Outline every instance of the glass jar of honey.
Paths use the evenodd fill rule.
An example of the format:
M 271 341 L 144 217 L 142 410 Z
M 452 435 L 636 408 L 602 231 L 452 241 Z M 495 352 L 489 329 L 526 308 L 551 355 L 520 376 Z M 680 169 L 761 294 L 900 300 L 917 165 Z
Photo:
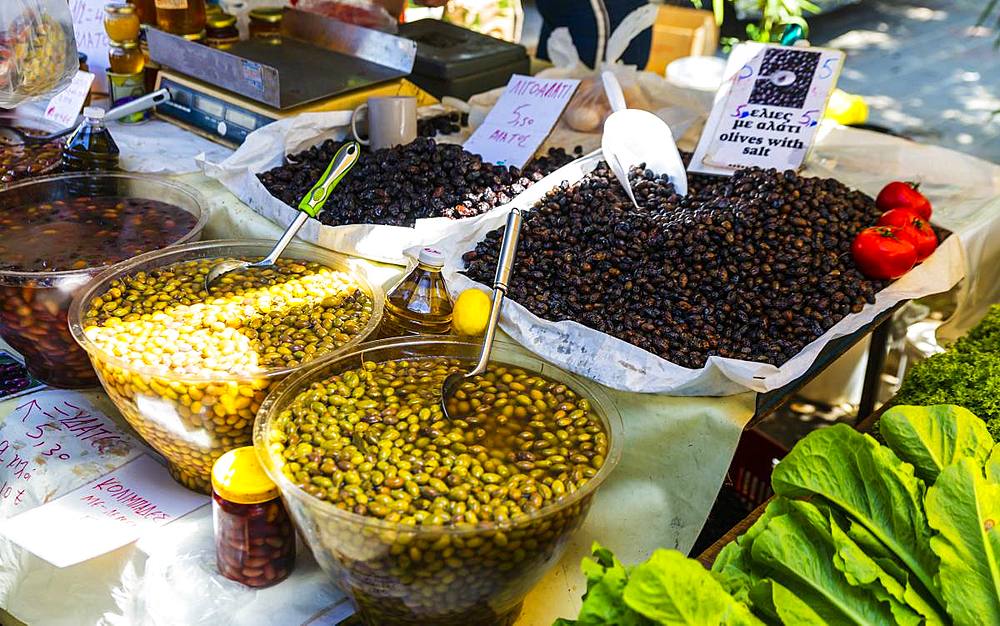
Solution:
M 280 42 L 280 37 L 281 23 L 283 16 L 283 9 L 280 7 L 263 7 L 254 9 L 249 12 L 249 33 L 251 38 L 266 40 L 272 42 Z
M 140 19 L 133 5 L 123 2 L 112 2 L 105 5 L 104 29 L 112 42 L 134 41 L 138 39 L 140 27 Z
M 208 17 L 207 20 L 205 44 L 216 49 L 226 50 L 239 41 L 239 32 L 237 26 L 237 18 L 231 15 L 221 13 Z
M 156 11 L 155 0 L 129 0 L 131 5 L 135 7 L 136 14 L 138 15 L 141 24 L 152 25 L 156 25 Z
M 205 29 L 206 21 L 206 11 L 205 0 L 155 0 L 157 15 L 157 24 L 160 29 L 176 35 L 188 35 L 198 33 Z
M 137 41 L 128 41 L 120 42 L 112 41 L 109 45 L 109 68 L 112 73 L 121 74 L 136 74 L 142 72 L 145 66 L 145 58 L 141 49 Z
M 230 450 L 216 461 L 212 470 L 213 521 L 218 569 L 223 576 L 251 587 L 267 587 L 287 578 L 293 568 L 295 557 L 295 531 L 276 486 L 265 473 L 252 446 Z

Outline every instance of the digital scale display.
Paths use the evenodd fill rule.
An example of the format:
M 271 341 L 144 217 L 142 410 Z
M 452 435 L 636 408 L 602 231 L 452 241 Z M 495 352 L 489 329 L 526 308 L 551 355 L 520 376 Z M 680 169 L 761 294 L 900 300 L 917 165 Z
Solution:
M 234 108 L 231 108 L 226 111 L 226 119 L 230 122 L 251 131 L 256 128 L 257 121 L 254 116 Z
M 174 78 L 161 72 L 159 86 L 167 89 L 171 94 L 171 99 L 157 107 L 157 114 L 162 117 L 174 121 L 216 141 L 235 146 L 241 145 L 249 133 L 276 120 L 241 104 L 237 96 L 219 95 L 209 87 L 200 87 L 185 80 Z

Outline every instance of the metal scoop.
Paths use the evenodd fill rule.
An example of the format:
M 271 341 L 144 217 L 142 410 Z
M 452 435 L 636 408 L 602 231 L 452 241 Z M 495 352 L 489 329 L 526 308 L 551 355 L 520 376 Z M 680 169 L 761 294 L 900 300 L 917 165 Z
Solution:
M 495 336 L 503 303 L 508 289 L 508 283 L 513 267 L 522 220 L 520 209 L 515 208 L 509 213 L 500 252 L 497 270 L 493 287 L 494 290 L 489 319 L 485 331 L 480 355 L 476 366 L 468 373 L 454 372 L 446 377 L 442 387 L 442 408 L 446 419 L 460 419 L 471 413 L 471 406 L 462 406 L 463 403 L 454 397 L 466 381 L 472 379 L 486 370 Z
M 273 265 L 309 217 L 315 218 L 319 215 L 328 199 L 337 185 L 358 160 L 360 155 L 360 145 L 356 142 L 349 142 L 340 148 L 333 158 L 322 176 L 302 199 L 298 206 L 299 213 L 293 222 L 287 228 L 268 255 L 262 260 L 255 262 L 236 260 L 226 260 L 215 264 L 205 278 L 205 291 L 210 292 L 212 284 L 225 274 L 242 269 L 268 267 Z
M 154 107 L 171 99 L 168 89 L 161 89 L 107 111 L 103 118 L 105 122 L 121 119 L 127 116 Z M 16 145 L 45 143 L 68 135 L 77 129 L 79 125 L 75 123 L 70 127 L 54 133 L 42 135 L 35 135 L 29 134 L 14 126 L 0 125 L 0 138 L 8 144 Z

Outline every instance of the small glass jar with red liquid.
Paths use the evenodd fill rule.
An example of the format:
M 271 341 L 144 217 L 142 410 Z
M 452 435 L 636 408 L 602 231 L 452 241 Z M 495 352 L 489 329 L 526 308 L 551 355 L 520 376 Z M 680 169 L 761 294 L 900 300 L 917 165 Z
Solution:
M 223 576 L 251 587 L 259 588 L 273 585 L 287 578 L 292 570 L 295 558 L 295 531 L 275 485 L 263 471 L 252 445 L 229 451 L 217 460 L 212 471 L 214 525 L 218 569 Z

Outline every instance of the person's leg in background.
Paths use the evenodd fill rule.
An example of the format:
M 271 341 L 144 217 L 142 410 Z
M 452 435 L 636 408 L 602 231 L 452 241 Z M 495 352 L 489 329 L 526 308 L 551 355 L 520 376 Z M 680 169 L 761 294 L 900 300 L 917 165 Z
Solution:
M 536 0 L 536 6 L 543 20 L 537 54 L 538 58 L 548 60 L 548 40 L 553 30 L 560 27 L 568 28 L 583 63 L 591 67 L 604 60 L 607 39 L 622 20 L 634 10 L 647 4 L 649 0 Z M 652 29 L 646 29 L 633 40 L 621 60 L 627 64 L 645 67 L 651 49 Z

